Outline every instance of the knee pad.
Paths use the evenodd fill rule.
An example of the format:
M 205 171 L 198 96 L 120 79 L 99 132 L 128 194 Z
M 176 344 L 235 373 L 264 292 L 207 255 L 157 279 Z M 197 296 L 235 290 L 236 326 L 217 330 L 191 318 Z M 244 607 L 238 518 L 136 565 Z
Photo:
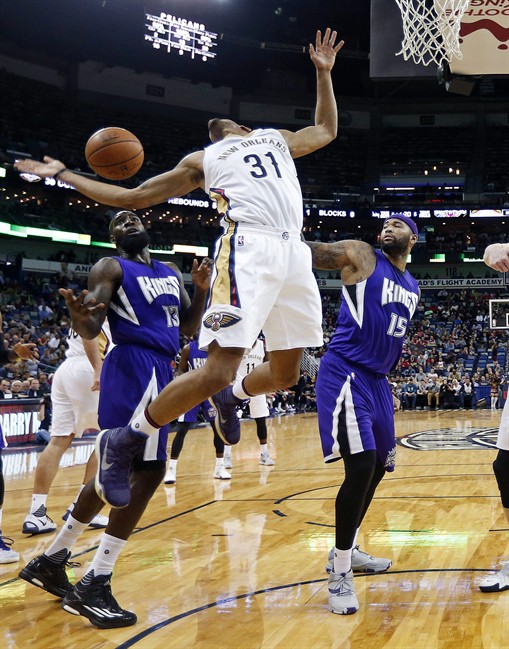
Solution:
M 509 508 L 509 451 L 505 450 L 499 450 L 496 458 L 492 465 L 499 489 L 501 498 L 501 501 L 504 508 Z

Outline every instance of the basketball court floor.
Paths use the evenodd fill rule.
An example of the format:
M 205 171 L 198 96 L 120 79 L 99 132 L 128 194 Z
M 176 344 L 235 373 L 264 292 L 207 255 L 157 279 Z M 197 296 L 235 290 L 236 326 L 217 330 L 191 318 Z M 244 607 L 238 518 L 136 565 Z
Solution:
M 20 530 L 29 503 L 37 454 L 33 449 L 5 455 L 6 491 L 3 532 L 14 537 L 21 562 L 0 566 L 1 647 L 6 649 L 61 648 L 218 649 L 501 649 L 509 646 L 509 591 L 489 595 L 478 590 L 479 579 L 509 555 L 509 535 L 491 466 L 496 453 L 494 444 L 501 411 L 484 410 L 455 412 L 433 411 L 403 412 L 396 415 L 399 444 L 396 471 L 383 480 L 358 536 L 361 548 L 394 561 L 388 573 L 354 577 L 361 608 L 356 615 L 340 616 L 328 612 L 326 560 L 334 539 L 333 520 L 335 494 L 342 475 L 342 463 L 324 466 L 319 445 L 316 413 L 269 419 L 269 449 L 277 464 L 273 467 L 260 466 L 255 424 L 243 421 L 241 443 L 233 449 L 232 481 L 214 480 L 212 433 L 208 427 L 190 431 L 179 464 L 176 486 L 160 488 L 120 557 L 113 578 L 113 591 L 122 606 L 137 613 L 138 624 L 124 629 L 98 630 L 84 618 L 63 612 L 59 600 L 17 577 L 20 567 L 46 548 L 53 534 L 24 538 Z M 80 483 L 90 445 L 70 448 L 48 501 L 49 514 L 59 521 Z M 71 582 L 81 577 L 97 546 L 101 531 L 84 532 L 71 559 L 82 564 L 70 570 Z

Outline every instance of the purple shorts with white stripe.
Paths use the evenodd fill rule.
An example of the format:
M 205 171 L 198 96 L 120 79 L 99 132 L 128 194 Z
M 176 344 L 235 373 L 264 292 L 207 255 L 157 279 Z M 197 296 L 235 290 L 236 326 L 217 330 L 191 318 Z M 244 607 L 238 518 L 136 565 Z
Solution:
M 396 454 L 393 399 L 390 386 L 385 375 L 375 374 L 353 364 L 348 364 L 345 360 L 329 351 L 321 360 L 316 386 L 319 427 L 323 453 L 325 462 L 333 462 L 345 456 L 369 450 L 376 450 L 377 460 L 388 471 L 394 471 Z

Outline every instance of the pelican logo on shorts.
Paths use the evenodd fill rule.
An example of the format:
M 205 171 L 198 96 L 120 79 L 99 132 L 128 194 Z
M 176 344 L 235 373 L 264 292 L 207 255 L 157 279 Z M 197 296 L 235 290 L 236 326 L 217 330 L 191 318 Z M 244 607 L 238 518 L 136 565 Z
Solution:
M 282 237 L 284 240 L 288 240 L 290 235 L 289 234 L 287 231 L 285 231 L 282 233 Z
M 398 438 L 397 442 L 402 446 L 416 450 L 460 450 L 462 449 L 479 450 L 486 448 L 494 449 L 496 444 L 498 429 L 490 427 L 483 428 L 477 427 L 471 427 L 468 422 L 465 422 L 457 428 L 441 428 L 412 433 L 404 437 Z
M 215 332 L 222 328 L 226 328 L 234 325 L 241 321 L 241 318 L 233 315 L 219 312 L 209 314 L 204 320 L 203 323 L 206 328 L 210 329 Z

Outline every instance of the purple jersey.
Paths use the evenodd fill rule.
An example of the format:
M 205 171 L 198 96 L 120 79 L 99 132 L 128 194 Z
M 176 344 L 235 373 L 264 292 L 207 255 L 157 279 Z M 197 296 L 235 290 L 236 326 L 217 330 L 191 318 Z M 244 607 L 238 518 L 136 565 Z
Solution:
M 347 363 L 358 365 L 373 373 L 387 374 L 399 361 L 409 322 L 415 311 L 419 298 L 418 284 L 408 271 L 402 272 L 392 264 L 381 251 L 376 251 L 376 265 L 374 271 L 367 279 L 354 285 L 342 286 L 342 301 L 335 332 L 327 350 L 349 362 Z
M 112 298 L 107 315 L 111 330 L 112 338 L 115 345 L 128 344 L 150 349 L 162 354 L 174 357 L 180 348 L 179 343 L 180 282 L 176 272 L 164 264 L 155 260 L 148 265 L 114 256 L 120 263 L 123 273 L 122 283 Z
M 192 340 L 189 344 L 189 354 L 187 363 L 188 365 L 188 371 L 190 371 L 201 368 L 205 364 L 208 355 L 206 351 L 200 350 L 197 342 Z

